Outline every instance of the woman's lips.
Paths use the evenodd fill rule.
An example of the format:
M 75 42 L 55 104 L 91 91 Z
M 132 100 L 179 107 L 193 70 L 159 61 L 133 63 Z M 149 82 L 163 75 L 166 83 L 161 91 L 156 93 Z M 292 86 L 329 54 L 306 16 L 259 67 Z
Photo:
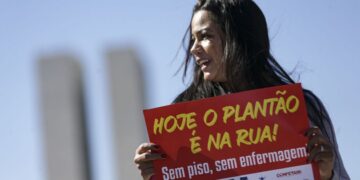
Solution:
M 195 62 L 200 66 L 200 67 L 202 71 L 205 71 L 208 66 L 210 62 L 210 60 L 208 59 L 200 59 Z
M 200 66 L 202 71 L 206 71 L 207 68 L 210 62 L 211 61 L 209 61 L 202 63 Z
M 200 60 L 196 60 L 196 62 L 198 65 L 202 65 L 202 64 L 207 62 L 210 60 L 206 59 L 198 59 Z

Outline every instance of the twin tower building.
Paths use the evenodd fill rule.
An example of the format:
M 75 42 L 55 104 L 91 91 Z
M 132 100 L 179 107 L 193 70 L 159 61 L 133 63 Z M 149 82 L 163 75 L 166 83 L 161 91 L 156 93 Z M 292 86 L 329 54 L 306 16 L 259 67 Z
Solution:
M 96 153 L 92 144 L 94 135 L 89 132 L 90 122 L 90 108 L 89 94 L 85 86 L 84 69 L 80 62 L 76 57 L 69 54 L 54 54 L 42 56 L 38 64 L 40 112 L 43 146 L 45 175 L 47 180 L 95 180 L 94 175 L 95 167 L 99 167 L 94 160 L 92 154 Z M 105 79 L 107 105 L 109 132 L 110 149 L 111 167 L 115 180 L 122 179 L 140 179 L 141 176 L 133 162 L 134 152 L 137 146 L 142 142 L 146 141 L 146 132 L 142 112 L 144 104 L 144 95 L 143 78 L 140 64 L 134 51 L 127 49 L 114 49 L 107 52 L 103 62 L 106 64 Z M 103 119 L 99 119 L 93 118 L 92 121 L 104 121 Z M 91 123 L 93 127 L 98 123 Z M 97 103 L 95 100 L 91 103 Z

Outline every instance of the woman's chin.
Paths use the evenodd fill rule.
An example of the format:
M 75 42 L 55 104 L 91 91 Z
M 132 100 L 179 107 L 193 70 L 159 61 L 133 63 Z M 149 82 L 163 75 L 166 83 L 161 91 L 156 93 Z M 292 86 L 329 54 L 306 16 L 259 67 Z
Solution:
M 226 77 L 224 76 L 219 77 L 215 75 L 213 74 L 215 73 L 210 73 L 204 72 L 203 75 L 204 80 L 206 81 L 221 82 L 226 82 Z
M 203 77 L 205 81 L 214 81 L 215 78 L 213 77 L 211 73 L 204 72 L 204 76 Z

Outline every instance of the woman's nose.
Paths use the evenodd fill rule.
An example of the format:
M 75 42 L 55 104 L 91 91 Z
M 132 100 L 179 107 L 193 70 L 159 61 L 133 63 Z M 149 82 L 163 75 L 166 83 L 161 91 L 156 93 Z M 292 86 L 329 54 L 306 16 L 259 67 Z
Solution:
M 194 42 L 194 43 L 191 49 L 190 50 L 191 54 L 195 55 L 199 55 L 200 51 L 201 53 L 201 48 L 197 42 Z

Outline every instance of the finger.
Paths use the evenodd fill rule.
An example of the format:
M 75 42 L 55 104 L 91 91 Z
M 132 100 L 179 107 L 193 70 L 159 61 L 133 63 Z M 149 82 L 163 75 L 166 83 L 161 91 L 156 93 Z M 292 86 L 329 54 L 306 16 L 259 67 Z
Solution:
M 307 150 L 308 152 L 312 151 L 313 148 L 317 145 L 330 145 L 330 143 L 327 138 L 320 134 L 318 134 L 316 135 L 311 137 L 308 142 L 307 145 Z
M 149 168 L 141 171 L 141 175 L 142 175 L 144 179 L 150 179 L 150 177 L 154 175 L 154 168 Z
M 316 136 L 318 134 L 322 134 L 321 130 L 316 126 L 310 128 L 305 132 L 305 136 L 309 137 L 309 138 L 313 136 Z
M 316 144 L 312 150 L 310 152 L 308 158 L 308 162 L 312 162 L 313 161 L 317 162 L 323 160 L 327 160 L 328 157 L 331 157 L 335 156 L 333 154 L 332 146 L 323 144 L 324 145 L 320 145 Z
M 322 148 L 320 145 L 320 152 L 318 154 L 320 155 L 315 155 L 313 159 L 314 162 L 329 161 L 330 161 L 334 160 L 335 153 L 334 152 L 333 146 L 329 145 L 322 145 Z
M 152 143 L 143 143 L 137 148 L 136 153 L 137 154 L 141 154 L 146 152 L 150 150 L 159 150 L 160 146 L 156 144 Z
M 166 156 L 167 155 L 158 153 L 154 153 L 146 152 L 148 153 L 144 153 L 136 156 L 134 160 L 134 162 L 138 164 L 143 162 L 154 161 L 152 160 L 162 159 L 166 157 Z
M 313 161 L 317 163 L 326 162 L 332 162 L 334 158 L 334 153 L 331 151 L 327 150 L 327 151 L 322 152 L 317 155 L 313 158 Z
M 151 162 L 146 162 L 138 164 L 137 165 L 138 169 L 140 170 L 144 170 L 149 168 L 153 168 L 154 167 L 153 162 L 149 161 Z

